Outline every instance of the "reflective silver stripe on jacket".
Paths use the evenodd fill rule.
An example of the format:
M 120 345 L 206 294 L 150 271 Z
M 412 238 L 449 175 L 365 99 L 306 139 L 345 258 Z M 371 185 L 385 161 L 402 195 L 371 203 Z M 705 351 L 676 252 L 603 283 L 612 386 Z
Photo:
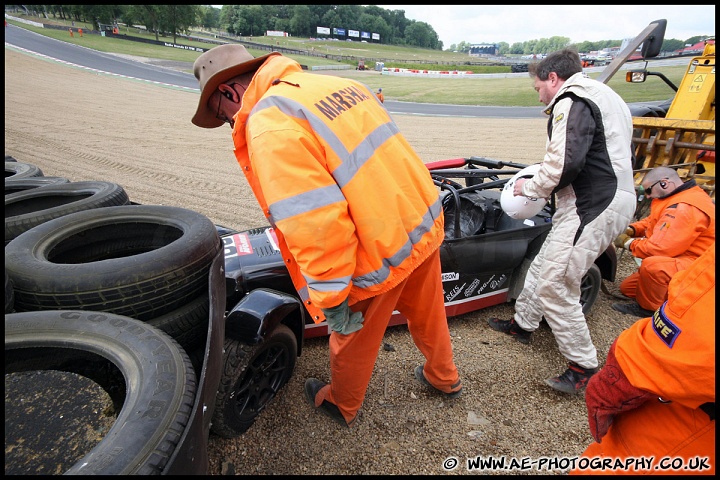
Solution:
M 392 122 L 387 122 L 368 134 L 353 152 L 349 152 L 341 141 L 325 122 L 298 102 L 284 97 L 272 96 L 263 99 L 253 108 L 248 119 L 257 113 L 270 108 L 278 108 L 284 115 L 308 121 L 315 134 L 325 142 L 341 161 L 341 165 L 330 173 L 337 184 L 315 189 L 268 205 L 272 223 L 320 208 L 344 200 L 341 188 L 349 183 L 362 166 L 372 157 L 378 147 L 398 133 L 400 129 Z M 382 283 L 389 275 L 391 267 L 401 265 L 411 254 L 413 245 L 419 242 L 423 235 L 429 232 L 441 212 L 441 203 L 439 197 L 423 216 L 423 221 L 408 234 L 409 238 L 408 242 L 389 258 L 383 259 L 382 266 L 377 270 L 351 280 L 357 287 L 366 288 Z M 349 286 L 350 276 L 323 281 L 305 276 L 308 287 L 318 291 L 339 291 Z

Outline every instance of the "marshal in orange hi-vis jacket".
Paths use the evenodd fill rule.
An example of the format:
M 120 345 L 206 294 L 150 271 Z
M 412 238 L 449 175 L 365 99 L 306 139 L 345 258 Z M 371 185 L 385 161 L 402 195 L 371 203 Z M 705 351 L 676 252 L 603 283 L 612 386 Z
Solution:
M 670 282 L 667 301 L 651 317 L 642 319 L 620 334 L 613 346 L 603 369 L 589 381 L 586 392 L 590 429 L 596 441 L 587 448 L 578 462 L 579 468 L 570 472 L 576 474 L 715 474 L 715 247 L 713 243 L 690 267 L 677 273 Z

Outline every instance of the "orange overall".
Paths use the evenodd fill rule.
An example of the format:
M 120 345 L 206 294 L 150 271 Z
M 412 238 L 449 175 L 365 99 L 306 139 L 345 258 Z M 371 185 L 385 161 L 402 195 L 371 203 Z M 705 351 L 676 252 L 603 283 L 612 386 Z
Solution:
M 643 260 L 637 271 L 627 277 L 620 285 L 620 291 L 625 295 L 635 299 L 640 306 L 647 310 L 657 310 L 667 298 L 667 290 L 670 280 L 677 272 L 685 269 L 715 241 L 715 206 L 707 193 L 690 180 L 668 197 L 652 200 L 650 214 L 645 218 L 630 225 L 635 231 L 633 240 L 628 249 L 636 257 Z
M 351 310 L 365 312 L 362 329 L 346 336 L 332 331 L 330 338 L 331 383 L 317 394 L 316 402 L 328 398 L 351 424 L 361 406 L 387 324 L 395 308 L 405 314 L 414 340 L 426 358 L 425 375 L 436 388 L 450 393 L 461 388 L 453 360 L 444 308 L 439 251 L 444 235 L 444 219 L 438 192 L 425 165 L 405 139 L 390 116 L 365 85 L 352 80 L 303 72 L 298 62 L 278 55 L 269 57 L 255 74 L 243 96 L 241 110 L 236 114 L 233 135 L 235 155 L 265 215 L 277 231 L 280 249 L 296 289 L 316 324 L 324 320 L 322 309 L 336 307 L 347 299 Z
M 715 251 L 713 243 L 690 267 L 676 274 L 670 283 L 667 302 L 650 318 L 641 319 L 619 336 L 616 345 L 616 357 L 623 372 L 633 386 L 657 396 L 634 409 L 617 415 L 601 443 L 593 442 L 581 456 L 585 459 L 619 459 L 631 467 L 638 466 L 638 459 L 653 457 L 652 467 L 608 469 L 574 470 L 573 474 L 631 474 L 644 473 L 667 474 L 715 474 L 715 428 L 714 413 L 715 391 Z M 679 469 L 665 468 L 674 463 Z

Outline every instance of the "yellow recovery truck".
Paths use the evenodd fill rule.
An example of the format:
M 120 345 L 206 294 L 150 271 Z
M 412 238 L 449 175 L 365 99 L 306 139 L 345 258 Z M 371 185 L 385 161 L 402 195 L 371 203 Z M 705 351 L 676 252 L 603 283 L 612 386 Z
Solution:
M 667 166 L 677 169 L 683 179 L 693 178 L 714 200 L 715 188 L 715 49 L 714 38 L 706 42 L 702 55 L 691 58 L 686 71 L 678 88 L 662 72 L 652 72 L 647 69 L 648 59 L 658 55 L 664 38 L 667 20 L 658 20 L 649 24 L 601 73 L 597 79 L 605 84 L 629 58 L 640 48 L 644 63 L 643 68 L 630 70 L 626 73 L 626 82 L 641 83 L 651 76 L 657 76 L 675 90 L 675 96 L 668 105 L 632 105 L 634 133 L 633 138 L 635 161 L 634 167 L 636 182 L 638 186 L 645 172 L 657 166 Z

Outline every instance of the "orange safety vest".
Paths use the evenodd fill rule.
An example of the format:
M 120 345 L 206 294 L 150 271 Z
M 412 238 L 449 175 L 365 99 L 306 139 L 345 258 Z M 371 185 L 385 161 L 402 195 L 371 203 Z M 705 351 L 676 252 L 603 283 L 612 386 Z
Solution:
M 279 247 L 296 289 L 317 324 L 325 319 L 320 309 L 336 306 L 349 297 L 350 304 L 387 292 L 405 279 L 440 246 L 444 237 L 444 220 L 438 192 L 425 165 L 401 133 L 387 111 L 374 101 L 372 92 L 364 84 L 348 79 L 303 72 L 298 62 L 279 55 L 273 55 L 259 68 L 244 94 L 241 109 L 236 115 L 233 136 L 236 157 L 263 211 L 278 235 Z

